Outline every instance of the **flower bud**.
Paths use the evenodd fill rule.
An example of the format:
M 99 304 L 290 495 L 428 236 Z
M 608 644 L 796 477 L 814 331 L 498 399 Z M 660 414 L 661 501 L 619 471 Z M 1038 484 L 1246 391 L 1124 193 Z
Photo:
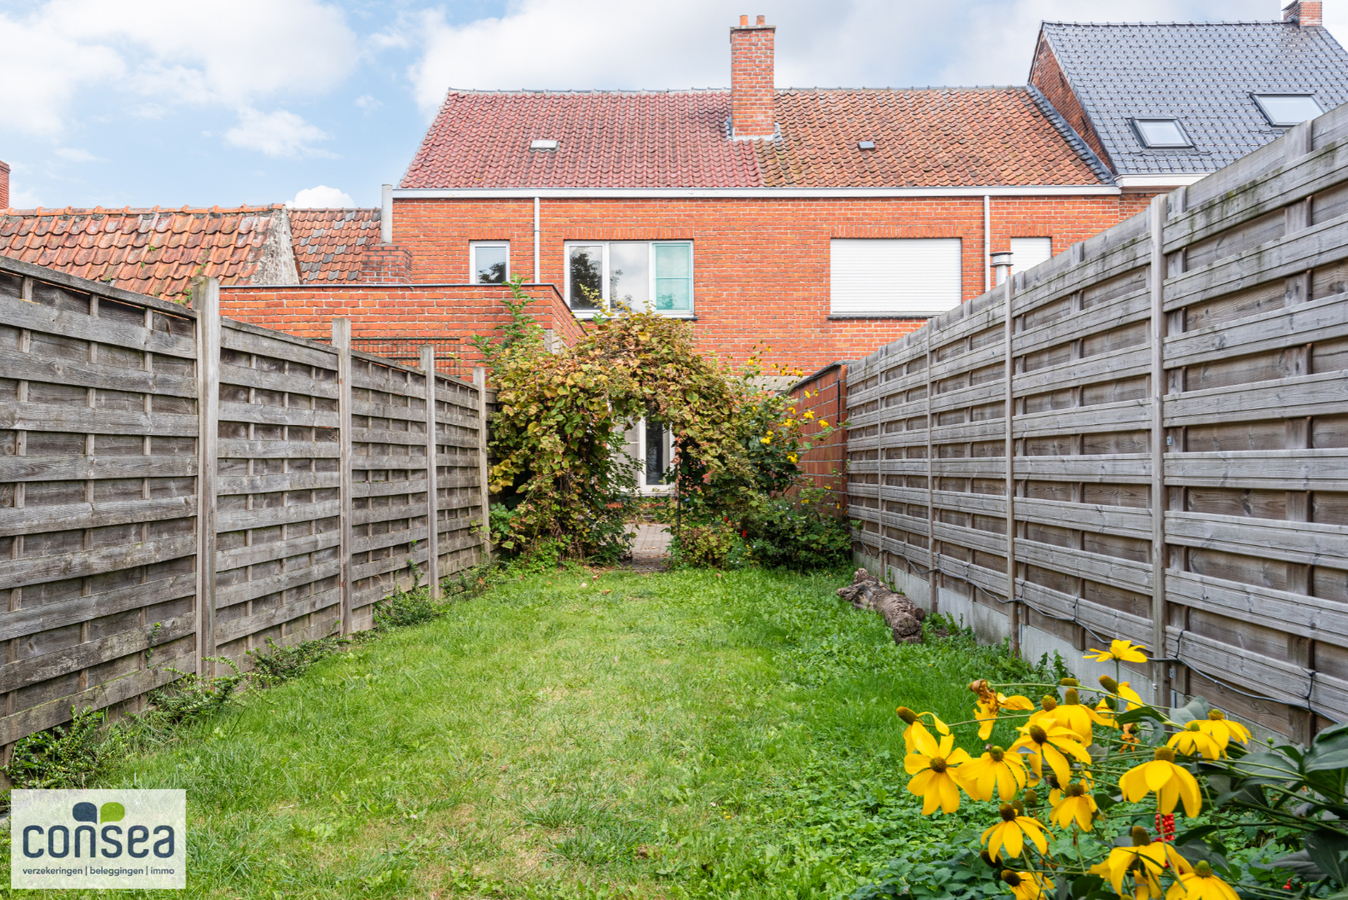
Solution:
M 1058 704 L 1056 698 L 1050 695 L 1046 695 L 1042 698 L 1041 703 L 1042 709 L 1046 711 L 1050 711 L 1055 710 Z
M 1025 806 L 1037 806 L 1039 802 L 1037 792 L 1031 788 L 1025 790 L 1023 795 Z
M 1107 675 L 1101 675 L 1099 678 L 1099 683 L 1110 693 L 1117 693 L 1119 685 L 1115 679 Z
M 1065 677 L 1060 680 L 1060 685 L 1066 687 L 1076 687 L 1080 684 L 1077 679 L 1070 677 Z
M 1207 861 L 1201 860 L 1194 864 L 1194 872 L 1200 877 L 1204 878 L 1211 877 L 1213 873 L 1210 865 Z
M 901 706 L 896 711 L 900 718 L 908 724 L 913 724 L 918 720 L 918 716 L 909 708 L 905 706 Z
M 986 849 L 981 850 L 979 855 L 981 860 L 990 867 L 995 869 L 999 866 L 998 862 L 994 859 Z
M 1070 706 L 1073 705 L 1079 705 L 1079 695 L 1075 688 L 1069 688 L 1065 693 L 1065 703 Z
M 1020 800 L 1016 799 L 1011 801 L 1010 806 L 1016 815 L 1024 815 L 1024 805 Z
M 1042 744 L 1048 742 L 1048 737 L 1043 728 L 1036 724 L 1028 726 L 1028 734 L 1035 743 Z
M 1151 843 L 1151 839 L 1147 830 L 1141 826 L 1134 826 L 1130 832 L 1133 846 L 1145 846 Z

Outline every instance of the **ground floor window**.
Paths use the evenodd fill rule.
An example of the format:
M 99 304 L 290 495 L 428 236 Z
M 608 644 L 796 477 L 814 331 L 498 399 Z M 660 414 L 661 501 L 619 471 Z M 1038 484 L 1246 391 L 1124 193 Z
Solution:
M 830 291 L 832 315 L 882 316 L 895 315 L 922 317 L 934 315 L 957 306 L 962 300 L 962 251 L 960 238 L 935 238 L 931 239 L 835 239 L 831 241 Z
M 641 494 L 656 494 L 671 491 L 673 452 L 673 435 L 664 423 L 652 418 L 644 418 L 630 427 L 626 434 L 626 452 L 637 465 L 637 485 Z
M 1025 271 L 1051 258 L 1052 254 L 1052 239 L 1048 237 L 1033 237 L 1029 238 L 1012 238 L 1010 244 L 1010 249 L 1012 253 L 1012 272 L 1018 272 Z
M 509 278 L 509 242 L 475 242 L 470 244 L 470 269 L 469 278 L 471 284 L 502 284 Z
M 671 315 L 691 315 L 693 311 L 693 250 L 691 242 L 625 242 L 574 242 L 566 244 L 567 262 L 566 294 L 571 308 L 581 313 L 613 308 L 620 305 L 635 311 L 651 311 Z

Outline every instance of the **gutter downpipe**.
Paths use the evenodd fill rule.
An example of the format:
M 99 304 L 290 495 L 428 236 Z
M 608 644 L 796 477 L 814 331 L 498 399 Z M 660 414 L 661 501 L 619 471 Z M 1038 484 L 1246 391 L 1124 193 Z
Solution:
M 535 196 L 533 200 L 533 282 L 542 284 L 542 278 L 540 272 L 541 240 L 540 217 L 540 197 Z
M 985 292 L 990 290 L 993 286 L 991 252 L 991 237 L 990 232 L 991 224 L 990 195 L 984 195 L 983 199 L 985 267 Z

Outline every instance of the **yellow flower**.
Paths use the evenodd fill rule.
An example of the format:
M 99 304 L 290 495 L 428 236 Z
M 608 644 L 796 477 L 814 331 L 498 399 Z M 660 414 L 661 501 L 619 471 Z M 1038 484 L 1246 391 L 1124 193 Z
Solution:
M 821 418 L 819 421 L 820 426 L 824 427 L 828 427 L 828 423 L 827 420 Z
M 790 462 L 794 464 L 798 461 L 797 454 L 791 453 L 787 457 Z
M 1167 746 L 1189 756 L 1201 755 L 1209 759 L 1215 759 L 1225 754 L 1223 748 L 1214 737 L 1203 731 L 1198 721 L 1191 721 L 1185 729 L 1174 734 L 1167 742 Z
M 903 734 L 907 753 L 913 753 L 915 747 L 914 736 L 918 731 L 931 737 L 924 724 L 920 721 L 922 716 L 928 716 L 938 732 L 944 736 L 950 734 L 949 728 L 940 718 L 929 712 L 916 713 L 907 707 L 900 707 L 895 711 L 908 725 Z
M 1061 798 L 1053 807 L 1049 821 L 1063 828 L 1067 828 L 1074 822 L 1084 831 L 1091 831 L 1093 819 L 1097 811 L 1097 805 L 1093 797 L 1088 793 L 1085 785 L 1081 783 L 1073 783 L 1067 785 L 1061 792 L 1055 791 L 1050 794 L 1058 794 Z
M 1200 730 L 1214 739 L 1224 751 L 1232 738 L 1247 745 L 1250 738 L 1250 731 L 1240 723 L 1227 719 L 1221 710 L 1210 710 L 1207 720 L 1199 720 L 1197 724 Z
M 979 696 L 974 712 L 974 719 L 980 723 L 978 735 L 980 740 L 986 741 L 991 735 L 1001 709 L 1028 711 L 1035 709 L 1032 701 L 1021 695 L 1007 696 L 991 689 L 986 680 L 976 680 L 969 685 L 970 690 Z
M 923 798 L 923 815 L 931 815 L 938 807 L 948 814 L 958 809 L 960 801 L 960 787 L 958 767 L 971 759 L 963 749 L 953 749 L 954 735 L 944 735 L 939 743 L 924 729 L 913 731 L 913 741 L 916 752 L 908 754 L 905 759 L 905 771 L 914 776 L 908 783 L 908 791 Z
M 1146 648 L 1126 640 L 1112 640 L 1108 651 L 1091 648 L 1084 658 L 1104 662 L 1114 660 L 1139 663 L 1148 661 L 1144 652 Z
M 809 420 L 814 418 L 814 414 L 811 410 L 806 410 L 802 415 L 802 419 Z
M 1076 688 L 1070 688 L 1066 691 L 1064 703 L 1056 705 L 1052 712 L 1055 721 L 1074 732 L 1083 746 L 1089 746 L 1093 741 L 1092 723 L 1108 724 L 1095 710 L 1080 704 Z
M 995 793 L 1001 801 L 1011 800 L 1018 789 L 1025 787 L 1027 777 L 1025 765 L 1019 754 L 1008 753 L 1000 747 L 994 746 L 977 759 L 963 765 L 961 773 L 966 791 L 977 800 L 990 801 Z
M 1016 810 L 1008 804 L 1002 804 L 999 810 L 1002 822 L 985 830 L 981 839 L 988 844 L 988 851 L 994 860 L 1001 860 L 1003 850 L 1011 857 L 1019 857 L 1023 851 L 1025 837 L 1029 839 L 1042 855 L 1047 852 L 1047 840 L 1044 834 L 1042 825 L 1033 818 L 1017 814 Z
M 1117 847 L 1111 851 L 1106 860 L 1090 869 L 1090 873 L 1099 875 L 1109 880 L 1115 892 L 1122 897 L 1124 877 L 1132 877 L 1134 886 L 1133 893 L 1135 900 L 1161 897 L 1160 876 L 1169 863 L 1176 871 L 1193 868 L 1168 844 L 1151 842 L 1147 830 L 1139 826 L 1132 829 L 1133 846 Z
M 1153 760 L 1134 767 L 1121 776 L 1119 782 L 1124 798 L 1130 802 L 1137 802 L 1149 793 L 1156 792 L 1161 813 L 1172 813 L 1178 801 L 1182 800 L 1186 815 L 1191 818 L 1197 816 L 1201 810 L 1201 792 L 1196 779 L 1190 772 L 1174 763 L 1175 753 L 1172 748 L 1162 747 L 1155 750 Z
M 1238 900 L 1238 896 L 1230 886 L 1213 874 L 1210 865 L 1205 861 L 1198 861 L 1190 871 L 1178 871 L 1176 880 L 1166 895 L 1167 900 Z
M 760 438 L 760 443 L 767 445 L 771 443 L 771 432 L 767 436 Z
M 1053 880 L 1039 873 L 1027 872 L 1015 872 L 1004 869 L 1001 873 L 1001 880 L 1008 885 L 1016 900 L 1041 900 L 1053 896 L 1056 886 Z
M 1059 784 L 1066 785 L 1071 779 L 1069 756 L 1088 766 L 1091 760 L 1088 751 L 1078 742 L 1075 732 L 1052 721 L 1028 724 L 1020 729 L 1022 736 L 1010 747 L 1012 751 L 1026 749 L 1029 763 L 1037 778 L 1043 778 L 1043 763 L 1047 762 L 1057 778 Z

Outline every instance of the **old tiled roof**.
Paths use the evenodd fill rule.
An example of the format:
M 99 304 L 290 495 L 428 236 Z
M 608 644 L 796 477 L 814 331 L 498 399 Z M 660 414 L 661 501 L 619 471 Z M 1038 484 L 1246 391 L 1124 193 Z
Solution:
M 1071 142 L 1060 118 L 1041 108 L 1027 88 L 989 88 L 782 90 L 776 92 L 777 139 L 766 141 L 729 140 L 730 92 L 723 90 L 668 92 L 451 92 L 401 182 L 402 188 L 678 188 L 877 187 L 1101 184 L 1102 178 Z M 557 150 L 530 150 L 534 139 L 558 139 Z M 861 140 L 875 140 L 876 150 L 858 150 Z
M 362 256 L 366 245 L 380 243 L 380 209 L 294 209 L 289 212 L 295 257 L 301 283 L 340 283 L 360 280 Z
M 1043 33 L 1077 97 L 1094 126 L 1118 174 L 1207 173 L 1222 167 L 1280 136 L 1285 129 L 1270 126 L 1250 95 L 1254 93 L 1312 93 L 1325 111 L 1348 101 L 1348 55 L 1324 27 L 1300 27 L 1294 22 L 1245 22 L 1241 23 L 1101 24 L 1043 23 Z M 1194 148 L 1154 150 L 1143 147 L 1132 130 L 1131 118 L 1149 116 L 1176 117 L 1194 144 Z
M 186 298 L 192 277 L 201 274 L 218 278 L 223 283 L 294 283 L 294 266 L 288 250 L 289 232 L 284 209 L 279 206 L 221 209 L 74 209 L 0 210 L 0 254 L 113 286 L 176 301 Z

